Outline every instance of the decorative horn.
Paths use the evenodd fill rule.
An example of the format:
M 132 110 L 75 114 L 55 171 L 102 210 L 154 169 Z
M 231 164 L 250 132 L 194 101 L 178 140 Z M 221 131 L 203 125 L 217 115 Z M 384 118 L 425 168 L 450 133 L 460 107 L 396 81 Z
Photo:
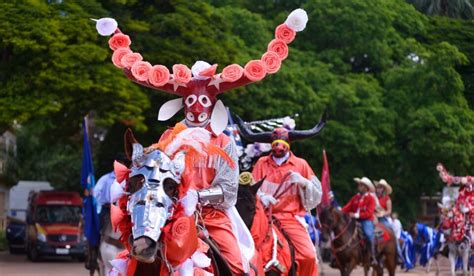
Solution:
M 311 129 L 307 130 L 297 130 L 289 131 L 289 138 L 291 142 L 308 138 L 312 137 L 318 134 L 324 127 L 326 123 L 327 116 L 327 112 L 325 111 L 322 116 L 318 124 Z
M 272 143 L 271 132 L 254 133 L 248 125 L 237 115 L 235 115 L 236 119 L 236 122 L 239 127 L 240 133 L 245 139 L 253 142 L 266 143 Z
M 130 160 L 132 160 L 133 150 L 133 144 L 138 143 L 139 143 L 134 136 L 134 135 L 131 129 L 129 128 L 128 127 L 126 131 L 124 134 L 124 148 L 126 157 Z

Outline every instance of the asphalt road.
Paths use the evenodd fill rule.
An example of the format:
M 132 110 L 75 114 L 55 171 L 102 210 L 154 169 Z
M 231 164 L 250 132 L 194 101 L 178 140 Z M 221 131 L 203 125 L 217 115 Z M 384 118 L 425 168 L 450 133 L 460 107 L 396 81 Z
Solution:
M 83 263 L 74 261 L 67 257 L 53 258 L 47 259 L 37 263 L 33 263 L 26 258 L 26 255 L 11 255 L 7 252 L 0 252 L 0 276 L 14 276 L 18 275 L 27 276 L 50 276 L 89 275 L 87 270 L 85 270 Z M 416 275 L 437 275 L 434 271 L 427 274 L 424 268 L 419 267 L 407 273 L 401 271 L 397 271 L 397 275 L 415 276 Z M 340 275 L 338 271 L 328 267 L 326 264 L 320 270 L 320 275 L 329 276 L 333 276 Z M 448 263 L 447 259 L 441 258 L 439 262 L 440 264 L 440 276 L 449 275 Z M 363 271 L 360 267 L 351 274 L 356 276 L 363 275 Z M 436 270 L 435 264 L 433 265 L 431 270 Z
M 22 254 L 11 255 L 7 252 L 0 252 L 0 276 L 7 276 L 19 275 L 30 276 L 54 276 L 85 275 L 83 276 L 89 275 L 87 270 L 84 268 L 84 264 L 77 261 L 74 261 L 68 257 L 61 257 L 48 259 L 35 263 L 32 262 L 27 259 L 26 255 Z

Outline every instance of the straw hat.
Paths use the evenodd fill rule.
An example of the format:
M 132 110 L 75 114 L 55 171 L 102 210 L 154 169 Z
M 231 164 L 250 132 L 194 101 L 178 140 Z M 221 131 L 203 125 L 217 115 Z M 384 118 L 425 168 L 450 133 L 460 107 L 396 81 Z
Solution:
M 382 185 L 380 186 L 384 186 L 385 190 L 386 190 L 387 194 L 391 194 L 393 190 L 391 186 L 389 185 L 385 179 L 381 179 L 378 181 L 374 181 L 375 185 L 377 186 Z
M 364 186 L 368 187 L 370 192 L 374 192 L 375 190 L 375 188 L 370 179 L 366 177 L 358 178 L 357 177 L 353 179 L 356 183 L 360 183 L 366 185 Z

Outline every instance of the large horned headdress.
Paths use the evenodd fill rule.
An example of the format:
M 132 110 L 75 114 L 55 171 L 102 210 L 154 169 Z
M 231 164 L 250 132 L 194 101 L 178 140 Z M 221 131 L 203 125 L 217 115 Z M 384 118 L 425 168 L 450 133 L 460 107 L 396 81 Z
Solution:
M 244 138 L 248 140 L 253 142 L 266 143 L 271 143 L 277 140 L 282 140 L 287 142 L 287 143 L 312 137 L 318 134 L 324 127 L 326 123 L 326 118 L 327 116 L 325 111 L 322 116 L 320 120 L 317 125 L 312 128 L 308 130 L 289 130 L 285 128 L 276 128 L 271 132 L 261 132 L 259 133 L 252 131 L 251 127 L 247 124 L 238 116 L 236 116 L 236 121 L 239 127 L 240 133 Z
M 114 52 L 112 58 L 114 65 L 123 69 L 128 78 L 141 85 L 151 88 L 180 96 L 180 98 L 169 101 L 162 105 L 159 112 L 158 120 L 163 121 L 168 120 L 184 107 L 186 124 L 190 126 L 197 126 L 204 127 L 209 123 L 214 134 L 220 134 L 228 124 L 228 115 L 223 103 L 216 99 L 218 95 L 232 89 L 240 87 L 263 79 L 266 75 L 275 73 L 279 70 L 281 63 L 288 55 L 288 44 L 294 40 L 296 33 L 304 29 L 308 19 L 306 12 L 300 8 L 290 14 L 285 22 L 277 27 L 275 31 L 275 38 L 268 44 L 267 51 L 260 59 L 249 61 L 243 68 L 236 64 L 226 66 L 221 73 L 216 74 L 217 64 L 211 65 L 203 61 L 197 61 L 190 70 L 186 65 L 175 64 L 172 69 L 172 75 L 164 65 L 152 65 L 144 60 L 139 53 L 134 53 L 129 47 L 131 43 L 130 38 L 117 28 L 117 22 L 110 18 L 103 18 L 97 21 L 97 31 L 104 36 L 113 35 L 109 41 L 109 46 Z

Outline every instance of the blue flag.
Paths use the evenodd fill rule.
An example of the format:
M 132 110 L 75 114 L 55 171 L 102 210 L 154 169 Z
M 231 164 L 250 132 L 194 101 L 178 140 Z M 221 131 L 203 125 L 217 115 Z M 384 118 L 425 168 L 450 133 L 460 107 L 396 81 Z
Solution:
M 87 118 L 84 118 L 83 123 L 84 140 L 83 143 L 83 155 L 81 173 L 81 185 L 87 192 L 83 202 L 84 231 L 86 237 L 90 246 L 95 246 L 98 244 L 100 235 L 99 230 L 99 219 L 98 215 L 96 211 L 97 209 L 96 202 L 92 194 L 92 189 L 94 188 L 95 184 L 94 172 L 92 158 L 88 137 Z

